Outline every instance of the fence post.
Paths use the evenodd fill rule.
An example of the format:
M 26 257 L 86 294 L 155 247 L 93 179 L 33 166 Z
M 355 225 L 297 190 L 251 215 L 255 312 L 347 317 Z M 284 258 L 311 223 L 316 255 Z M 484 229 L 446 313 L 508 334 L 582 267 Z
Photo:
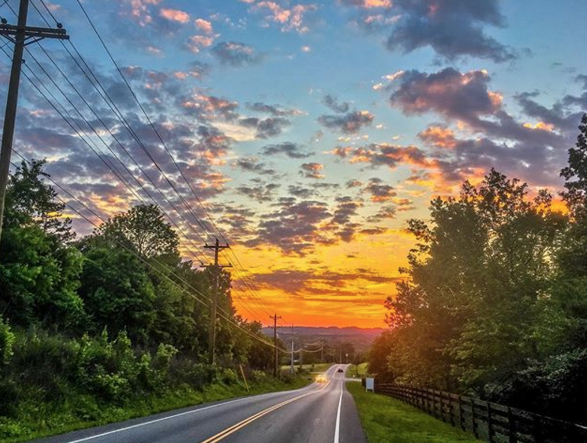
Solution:
M 532 415 L 533 419 L 533 423 L 534 443 L 541 443 L 543 442 L 541 425 L 540 419 L 541 418 L 536 415 Z
M 454 400 L 451 394 L 449 392 L 448 397 L 448 411 L 450 415 L 450 422 L 451 426 L 454 426 L 456 417 L 454 415 Z
M 487 423 L 488 439 L 489 443 L 493 443 L 493 439 L 492 436 L 493 432 L 492 427 L 492 423 L 491 406 L 489 402 L 486 402 L 487 408 Z
M 517 441 L 516 435 L 515 418 L 512 412 L 511 407 L 508 407 L 508 417 L 509 439 L 509 443 L 516 443 Z
M 472 419 L 472 431 L 475 437 L 477 438 L 479 437 L 478 434 L 476 424 L 475 404 L 475 402 L 473 398 L 471 398 L 470 401 L 471 401 Z
M 459 424 L 462 430 L 465 431 L 465 426 L 466 426 L 463 420 L 463 410 L 462 397 L 459 393 L 458 397 L 459 417 Z

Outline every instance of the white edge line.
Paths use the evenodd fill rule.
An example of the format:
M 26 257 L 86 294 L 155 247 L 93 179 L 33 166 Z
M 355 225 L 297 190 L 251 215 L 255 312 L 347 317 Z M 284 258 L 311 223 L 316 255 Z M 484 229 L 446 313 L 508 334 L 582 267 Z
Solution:
M 140 423 L 130 426 L 87 437 L 81 439 L 69 441 L 66 443 L 79 443 L 102 437 L 109 435 L 152 424 L 178 417 L 195 413 L 215 408 L 237 402 L 248 400 L 257 397 L 261 397 L 280 394 L 298 391 L 296 390 L 290 391 L 275 392 L 264 394 L 258 396 L 246 397 L 221 403 L 180 413 L 145 422 Z M 306 389 L 304 387 L 298 390 Z M 314 384 L 307 386 L 309 387 Z
M 145 422 L 126 427 L 113 430 L 105 433 L 99 434 L 68 442 L 69 443 L 78 443 L 98 438 L 116 433 L 121 432 L 140 427 L 163 421 L 185 415 L 191 414 L 225 405 L 236 402 L 244 400 L 245 399 L 239 399 L 213 405 L 188 411 L 182 413 L 176 414 Z
M 341 384 L 341 392 L 340 394 L 338 408 L 336 421 L 335 428 L 334 443 L 339 443 L 340 427 L 340 420 L 341 412 L 342 400 L 344 392 L 344 380 Z

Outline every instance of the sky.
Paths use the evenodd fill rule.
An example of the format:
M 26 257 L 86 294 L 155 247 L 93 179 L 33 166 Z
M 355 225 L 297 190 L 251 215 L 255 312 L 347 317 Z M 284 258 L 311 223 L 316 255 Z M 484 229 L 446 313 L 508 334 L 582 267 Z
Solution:
M 269 314 L 278 313 L 281 324 L 384 327 L 384 300 L 393 294 L 414 239 L 405 231 L 409 218 L 427 219 L 430 198 L 455 194 L 465 179 L 477 184 L 491 168 L 528 182 L 531 194 L 545 188 L 556 194 L 561 188 L 560 170 L 566 163 L 567 149 L 575 144 L 581 113 L 587 109 L 587 58 L 585 54 L 587 3 L 583 0 L 273 0 L 85 0 L 81 2 L 134 93 L 130 93 L 76 0 L 44 2 L 53 16 L 67 29 L 73 45 L 50 40 L 29 45 L 22 84 L 15 147 L 25 158 L 47 158 L 47 172 L 72 195 L 62 197 L 95 223 L 152 197 L 180 230 L 182 256 L 197 263 L 211 258 L 201 248 L 208 238 L 195 217 L 214 223 L 231 245 L 232 253 L 221 256 L 221 261 L 233 263 L 233 295 L 238 312 L 248 319 L 269 323 Z M 29 25 L 56 25 L 39 0 L 32 0 Z M 9 75 L 9 57 L 0 53 L 0 103 L 4 103 Z M 93 226 L 73 211 L 68 211 L 80 236 L 90 233 Z M 14 24 L 17 0 L 0 7 L 0 15 Z

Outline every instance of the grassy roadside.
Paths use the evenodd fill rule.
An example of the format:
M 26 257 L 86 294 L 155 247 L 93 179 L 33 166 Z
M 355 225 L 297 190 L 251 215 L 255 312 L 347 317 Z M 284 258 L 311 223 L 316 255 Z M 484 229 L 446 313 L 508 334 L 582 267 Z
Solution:
M 349 365 L 349 367 L 347 368 L 345 376 L 348 378 L 356 377 L 359 378 L 363 377 L 367 375 L 368 366 L 368 362 L 364 362 L 357 365 L 353 364 Z
M 479 443 L 476 439 L 468 434 L 428 415 L 411 406 L 393 398 L 371 393 L 366 393 L 361 384 L 349 382 L 347 388 L 353 396 L 358 409 L 361 422 L 370 443 L 453 443 L 457 442 L 468 443 Z
M 243 396 L 301 388 L 311 382 L 311 376 L 295 376 L 285 382 L 271 378 L 249 384 L 249 392 L 241 381 L 227 384 L 219 383 L 208 385 L 201 390 L 194 389 L 187 385 L 167 392 L 163 395 L 157 394 L 149 394 L 123 405 L 112 405 L 94 404 L 95 408 L 88 408 L 88 403 L 96 402 L 87 396 L 69 399 L 57 409 L 54 404 L 28 404 L 18 418 L 10 420 L 0 417 L 0 443 L 16 443 L 101 425 L 149 415 L 204 403 Z M 84 413 L 80 416 L 79 410 L 84 409 Z

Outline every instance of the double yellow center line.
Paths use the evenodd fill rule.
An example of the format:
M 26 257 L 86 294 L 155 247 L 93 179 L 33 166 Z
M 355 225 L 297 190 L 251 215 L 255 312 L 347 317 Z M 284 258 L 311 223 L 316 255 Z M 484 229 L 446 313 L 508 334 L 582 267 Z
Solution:
M 202 443 L 216 443 L 220 441 L 239 430 L 260 418 L 286 405 L 303 398 L 321 391 L 327 387 L 330 381 L 321 388 L 321 389 L 303 394 L 270 407 L 263 410 L 245 419 L 238 423 L 227 428 L 213 436 L 201 442 Z

